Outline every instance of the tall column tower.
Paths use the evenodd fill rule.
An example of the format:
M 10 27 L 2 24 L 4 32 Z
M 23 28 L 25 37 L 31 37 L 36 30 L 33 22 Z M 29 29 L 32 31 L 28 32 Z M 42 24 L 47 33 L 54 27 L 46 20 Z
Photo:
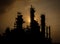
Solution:
M 42 37 L 45 38 L 45 15 L 43 13 L 41 16 L 41 27 Z
M 31 4 L 30 12 L 31 22 L 34 20 L 34 15 L 35 11 L 33 7 L 32 6 Z

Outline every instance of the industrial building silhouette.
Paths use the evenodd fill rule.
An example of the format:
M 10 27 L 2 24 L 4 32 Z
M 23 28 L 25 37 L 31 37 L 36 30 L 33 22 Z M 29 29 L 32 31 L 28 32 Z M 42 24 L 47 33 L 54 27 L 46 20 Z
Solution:
M 39 23 L 37 23 L 37 21 L 34 20 L 34 13 L 35 13 L 35 11 L 34 8 L 31 6 L 31 8 L 30 8 L 30 18 L 31 18 L 31 22 L 30 22 L 30 28 L 28 27 L 25 29 L 22 27 L 23 23 L 25 23 L 25 21 L 23 20 L 23 18 L 22 18 L 23 16 L 21 15 L 21 13 L 19 12 L 17 13 L 18 15 L 17 15 L 16 22 L 14 23 L 14 29 L 10 31 L 10 28 L 8 26 L 5 33 L 3 34 L 3 36 L 0 35 L 0 39 L 1 41 L 5 41 L 5 42 L 13 42 L 13 43 L 16 43 L 17 42 L 17 43 L 22 43 L 23 44 L 23 43 L 26 43 L 27 44 L 27 43 L 29 44 L 30 43 L 30 44 L 32 43 L 35 44 L 35 43 L 38 44 L 39 43 L 39 44 L 51 44 L 53 42 L 51 41 L 51 35 L 50 34 L 51 32 L 50 32 L 50 26 L 46 26 L 46 24 L 45 24 L 45 15 L 44 14 L 41 14 L 40 18 L 41 17 L 41 25 L 39 25 Z M 26 29 L 27 29 L 27 30 Z M 26 31 L 25 31 L 26 30 Z

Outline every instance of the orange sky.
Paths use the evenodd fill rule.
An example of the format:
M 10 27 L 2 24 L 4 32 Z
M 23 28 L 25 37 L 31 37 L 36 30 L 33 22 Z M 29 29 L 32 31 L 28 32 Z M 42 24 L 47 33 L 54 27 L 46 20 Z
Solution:
M 30 16 L 29 11 L 31 3 L 32 4 L 36 11 L 35 13 L 35 17 L 40 24 L 40 19 L 39 19 L 42 13 L 46 15 L 46 23 L 47 25 L 51 25 L 51 35 L 53 39 L 54 42 L 60 42 L 60 34 L 59 36 L 60 30 L 60 0 L 16 0 L 15 2 L 8 7 L 6 8 L 6 12 L 2 15 L 0 15 L 0 33 L 4 32 L 6 28 L 6 27 L 10 26 L 8 27 L 13 28 L 15 20 L 17 20 L 15 18 L 17 17 L 17 13 L 18 11 L 22 13 L 24 21 L 26 21 L 26 24 L 25 22 L 24 26 L 29 24 L 29 20 L 27 19 L 30 19 L 29 16 L 30 18 L 29 14 Z

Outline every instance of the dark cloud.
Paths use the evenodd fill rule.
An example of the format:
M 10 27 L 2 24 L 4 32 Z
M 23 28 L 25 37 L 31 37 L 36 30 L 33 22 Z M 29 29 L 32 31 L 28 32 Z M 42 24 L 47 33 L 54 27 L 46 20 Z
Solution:
M 0 0 L 0 14 L 4 13 L 7 7 L 11 5 L 15 0 Z

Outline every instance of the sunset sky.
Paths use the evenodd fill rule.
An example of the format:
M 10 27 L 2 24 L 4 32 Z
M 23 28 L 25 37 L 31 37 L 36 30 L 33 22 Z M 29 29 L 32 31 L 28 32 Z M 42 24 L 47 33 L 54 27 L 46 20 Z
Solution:
M 30 19 L 29 21 L 30 17 L 30 11 L 31 5 L 34 7 L 36 12 L 35 13 L 35 20 L 37 20 L 40 25 L 40 18 L 41 14 L 45 14 L 46 20 L 46 25 L 49 26 L 50 24 L 51 28 L 51 37 L 53 42 L 60 42 L 60 0 L 0 0 L 0 31 L 1 35 L 5 30 L 7 26 L 8 28 L 8 25 L 11 29 L 15 27 L 13 27 L 14 25 L 14 23 L 16 19 L 15 19 L 17 16 L 17 12 L 21 12 L 21 13 L 23 16 L 23 18 L 26 23 L 25 22 L 23 26 L 26 27 L 26 25 L 29 25 Z

